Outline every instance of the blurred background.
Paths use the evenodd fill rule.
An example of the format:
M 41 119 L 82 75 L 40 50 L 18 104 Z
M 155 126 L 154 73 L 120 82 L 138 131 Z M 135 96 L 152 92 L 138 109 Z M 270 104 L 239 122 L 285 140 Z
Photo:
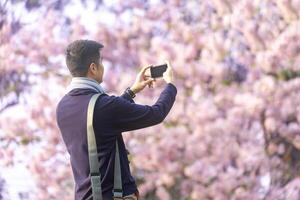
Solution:
M 71 77 L 65 64 L 64 51 L 68 43 L 77 39 L 93 39 L 106 46 L 101 50 L 104 60 L 105 69 L 103 87 L 110 95 L 121 95 L 126 88 L 132 85 L 138 71 L 147 64 L 160 64 L 167 58 L 175 70 L 175 84 L 178 90 L 175 104 L 165 121 L 154 127 L 123 133 L 132 158 L 130 165 L 144 200 L 300 200 L 300 0 L 294 0 L 150 0 L 88 0 L 0 0 L 0 199 L 27 200 L 73 200 L 74 184 L 68 156 L 55 120 L 55 111 L 57 103 L 64 94 Z M 145 88 L 135 99 L 135 103 L 153 105 L 164 87 L 164 83 L 159 83 L 153 89 Z

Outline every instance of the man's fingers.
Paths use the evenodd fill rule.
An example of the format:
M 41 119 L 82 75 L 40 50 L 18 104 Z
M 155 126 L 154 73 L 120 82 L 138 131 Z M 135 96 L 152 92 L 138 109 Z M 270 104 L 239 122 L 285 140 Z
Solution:
M 147 84 L 152 82 L 153 81 L 155 80 L 152 78 L 151 78 L 145 81 Z
M 144 82 L 146 86 L 147 85 L 152 84 L 152 83 L 154 80 L 155 79 L 151 78 L 149 79 Z
M 166 62 L 168 66 L 169 65 L 169 61 L 167 60 L 165 60 L 165 64 Z
M 144 74 L 146 70 L 150 68 L 152 65 L 147 66 L 143 67 L 141 71 L 139 72 L 142 74 Z
M 168 60 L 165 60 L 165 62 L 167 65 L 167 70 L 170 70 L 172 68 Z
M 153 80 L 147 80 L 146 86 L 147 84 L 149 88 L 153 88 L 153 85 L 155 81 L 155 79 L 151 79 Z

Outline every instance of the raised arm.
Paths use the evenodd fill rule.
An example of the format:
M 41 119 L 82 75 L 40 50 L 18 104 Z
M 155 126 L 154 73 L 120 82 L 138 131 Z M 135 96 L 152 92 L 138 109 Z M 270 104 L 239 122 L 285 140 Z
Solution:
M 112 123 L 113 127 L 122 132 L 134 130 L 143 128 L 155 125 L 161 123 L 165 118 L 169 112 L 172 107 L 174 103 L 177 92 L 176 87 L 172 83 L 168 83 L 165 88 L 160 95 L 158 99 L 155 104 L 151 106 L 147 105 L 142 105 L 129 102 L 121 97 L 113 97 L 112 103 L 113 102 L 111 110 L 112 118 Z

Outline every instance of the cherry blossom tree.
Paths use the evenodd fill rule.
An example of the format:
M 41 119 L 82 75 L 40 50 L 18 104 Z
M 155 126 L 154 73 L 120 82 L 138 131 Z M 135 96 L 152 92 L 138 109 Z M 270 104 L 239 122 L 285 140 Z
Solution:
M 300 154 L 300 50 L 300 3 L 296 0 L 272 0 L 268 1 L 248 0 L 179 1 L 175 0 L 161 1 L 121 1 L 114 3 L 107 1 L 29 1 L 12 1 L 7 0 L 0 4 L 0 41 L 0 85 L 1 89 L 0 122 L 1 147 L 0 152 L 1 166 L 9 168 L 17 164 L 20 152 L 24 155 L 21 160 L 23 165 L 27 166 L 37 187 L 32 188 L 30 199 L 73 199 L 73 181 L 68 156 L 55 121 L 55 108 L 71 78 L 64 63 L 64 50 L 68 43 L 76 39 L 85 38 L 97 40 L 105 46 L 102 52 L 105 61 L 104 88 L 111 94 L 120 95 L 125 88 L 132 84 L 135 76 L 140 67 L 150 64 L 159 64 L 166 59 L 170 60 L 175 72 L 175 82 L 178 92 L 174 106 L 165 121 L 161 124 L 150 128 L 123 133 L 128 148 L 131 153 L 131 167 L 144 199 L 184 199 L 188 200 L 201 199 L 266 199 L 296 200 L 300 198 L 299 170 Z M 146 89 L 138 94 L 135 101 L 142 104 L 153 104 L 163 88 L 165 83 L 158 79 L 154 89 Z

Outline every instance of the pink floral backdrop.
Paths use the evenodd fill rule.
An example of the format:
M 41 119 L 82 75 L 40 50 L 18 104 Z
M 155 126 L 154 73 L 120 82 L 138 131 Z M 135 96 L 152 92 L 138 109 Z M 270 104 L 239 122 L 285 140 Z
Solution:
M 175 72 L 175 84 L 178 90 L 176 101 L 170 113 L 164 122 L 154 127 L 123 133 L 128 148 L 132 156 L 131 167 L 144 200 L 174 200 L 300 200 L 300 9 L 300 0 L 229 0 L 181 1 L 177 0 L 155 1 L 132 0 L 128 1 L 14 0 L 1 0 L 0 5 L 0 165 L 0 199 L 9 199 L 7 179 L 3 171 L 22 164 L 27 170 L 35 187 L 28 187 L 27 194 L 18 195 L 19 199 L 53 200 L 58 199 L 69 200 L 73 199 L 74 184 L 68 156 L 56 124 L 55 115 L 56 105 L 64 93 L 70 77 L 64 62 L 64 50 L 67 44 L 76 39 L 94 39 L 105 45 L 103 52 L 105 70 L 103 86 L 109 94 L 119 95 L 134 82 L 135 75 L 142 66 L 161 63 L 166 59 L 170 60 Z M 164 86 L 163 81 L 158 81 L 154 89 L 147 88 L 136 96 L 136 103 L 152 105 L 158 97 Z

